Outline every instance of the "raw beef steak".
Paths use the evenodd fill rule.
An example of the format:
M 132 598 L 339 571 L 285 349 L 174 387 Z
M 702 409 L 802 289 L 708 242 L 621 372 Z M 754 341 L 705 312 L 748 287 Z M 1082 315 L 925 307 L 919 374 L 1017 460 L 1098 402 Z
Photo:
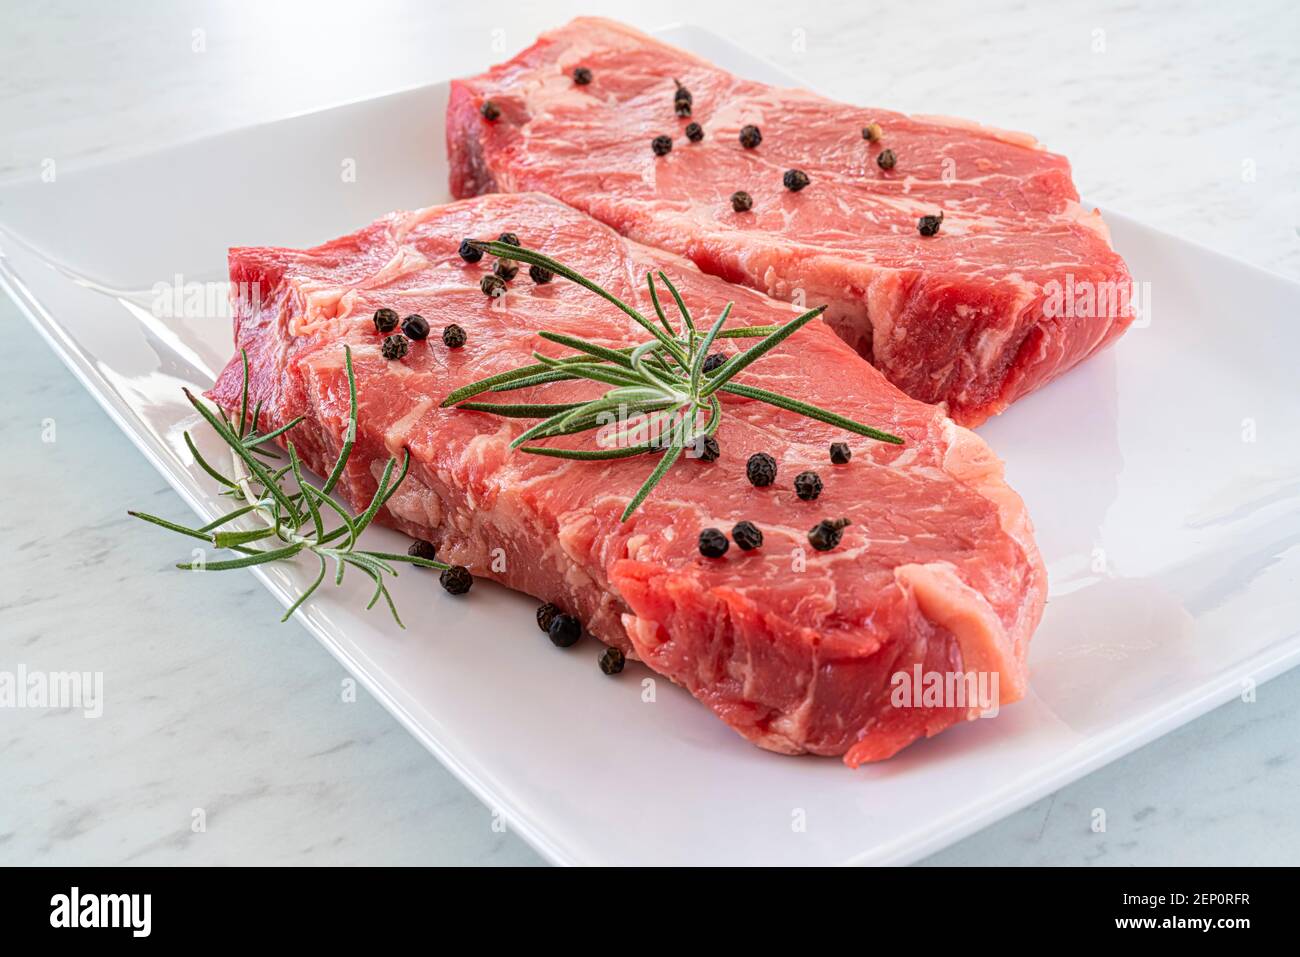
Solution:
M 819 321 L 813 321 L 736 380 L 792 394 L 902 436 L 904 446 L 873 442 L 755 401 L 726 396 L 718 460 L 681 460 L 628 522 L 619 514 L 656 462 L 652 456 L 601 462 L 576 462 L 509 451 L 508 444 L 529 422 L 439 406 L 459 386 L 531 361 L 531 353 L 568 354 L 535 334 L 543 329 L 585 337 L 615 347 L 644 340 L 644 331 L 603 300 L 564 279 L 536 285 L 522 268 L 503 298 L 491 301 L 478 284 L 493 262 L 466 263 L 456 252 L 463 237 L 491 238 L 509 230 L 647 312 L 646 271 L 662 269 L 675 280 L 696 316 L 715 315 L 734 298 L 733 324 L 783 323 L 796 315 L 789 305 L 700 273 L 687 260 L 634 242 L 549 197 L 519 193 L 390 215 L 353 234 L 308 250 L 244 248 L 230 251 L 230 279 L 260 293 L 234 302 L 237 345 L 249 353 L 252 400 L 264 403 L 263 431 L 305 415 L 291 435 L 301 455 L 317 472 L 327 470 L 341 446 L 348 408 L 343 344 L 352 348 L 359 399 L 359 435 L 340 490 L 354 507 L 369 501 L 384 461 L 409 449 L 411 473 L 380 520 L 435 544 L 440 557 L 577 614 L 591 633 L 683 686 L 744 737 L 776 752 L 842 755 L 849 764 L 885 758 L 911 742 L 975 715 L 970 705 L 894 706 L 890 677 L 900 672 L 997 674 L 1003 704 L 1023 695 L 1028 641 L 1044 607 L 1045 575 L 1022 502 L 1003 482 L 1000 463 L 980 439 L 931 406 L 906 398 Z M 399 360 L 384 359 L 371 316 L 380 306 L 425 316 L 434 331 Z M 762 548 L 705 559 L 696 545 L 701 528 L 729 529 L 746 519 L 764 533 Z M 502 400 L 561 402 L 604 390 L 592 382 L 560 382 L 502 395 Z M 824 553 L 808 547 L 807 531 L 822 519 L 850 518 L 840 546 Z M 761 489 L 746 481 L 746 461 L 757 450 L 778 460 L 777 481 Z M 240 362 L 228 366 L 209 395 L 229 410 L 239 404 Z M 792 489 L 794 476 L 808 468 L 820 472 L 825 486 L 819 499 L 803 502 Z M 453 321 L 468 331 L 463 348 L 445 347 L 439 331 Z M 854 453 L 848 465 L 829 464 L 829 443 L 848 440 Z M 504 572 L 493 572 L 493 550 L 505 553 Z M 558 441 L 591 447 L 589 434 Z M 489 695 L 492 674 L 477 675 Z
M 952 119 L 916 117 L 843 105 L 804 91 L 774 88 L 738 78 L 696 57 L 611 21 L 583 18 L 543 36 L 531 48 L 481 76 L 453 83 L 446 118 L 452 194 L 463 197 L 494 191 L 543 191 L 584 211 L 634 239 L 687 256 L 706 272 L 765 291 L 776 298 L 829 304 L 828 323 L 904 392 L 925 402 L 943 402 L 957 422 L 973 426 L 1075 365 L 1120 335 L 1130 322 L 1128 269 L 1113 249 L 1099 213 L 1081 208 L 1066 158 L 1045 151 L 1030 137 Z M 676 79 L 691 95 L 690 117 L 676 115 Z M 795 192 L 783 183 L 788 170 L 803 170 L 810 183 Z M 761 143 L 748 149 L 740 141 L 741 128 L 753 124 L 761 131 Z M 920 217 L 944 214 L 936 235 L 920 235 Z M 750 194 L 752 210 L 736 212 L 730 198 L 738 190 Z M 592 71 L 589 84 L 576 84 L 570 74 L 579 65 Z M 670 136 L 672 151 L 657 156 L 651 139 Z M 694 142 L 684 133 L 688 123 L 698 123 L 704 138 Z M 862 130 L 875 122 L 880 138 L 868 142 Z M 885 149 L 897 159 L 889 170 L 879 164 Z M 1074 294 L 1086 308 L 1074 309 L 1061 297 Z

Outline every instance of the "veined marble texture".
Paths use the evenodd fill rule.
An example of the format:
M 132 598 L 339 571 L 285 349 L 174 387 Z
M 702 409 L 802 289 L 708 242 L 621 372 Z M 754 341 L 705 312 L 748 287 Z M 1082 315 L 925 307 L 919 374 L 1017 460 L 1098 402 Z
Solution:
M 939 2 L 853 5 L 829 14 L 822 3 L 544 3 L 483 5 L 398 2 L 357 5 L 127 2 L 110 5 L 9 2 L 0 16 L 0 178 L 32 172 L 48 159 L 75 165 L 479 70 L 527 45 L 538 32 L 580 13 L 604 14 L 647 28 L 682 19 L 714 30 L 837 98 L 911 112 L 950 114 L 1029 132 L 1071 159 L 1084 198 L 1270 270 L 1300 279 L 1300 7 L 1290 1 L 1060 4 Z M 393 863 L 528 864 L 540 859 L 516 837 L 494 829 L 492 815 L 364 692 L 346 701 L 343 670 L 297 624 L 278 625 L 279 607 L 250 576 L 167 576 L 172 556 L 154 531 L 126 517 L 128 506 L 174 515 L 176 497 L 4 298 L 0 304 L 7 414 L 0 421 L 0 671 L 80 669 L 104 674 L 104 714 L 0 706 L 0 863 Z M 1261 686 L 1255 703 L 1234 702 L 931 858 L 930 863 L 1038 864 L 1295 863 L 1300 853 L 1293 798 L 1300 783 L 1300 669 Z M 1091 829 L 1095 808 L 1107 810 L 1106 832 Z M 139 600 L 141 575 L 157 583 L 146 603 Z

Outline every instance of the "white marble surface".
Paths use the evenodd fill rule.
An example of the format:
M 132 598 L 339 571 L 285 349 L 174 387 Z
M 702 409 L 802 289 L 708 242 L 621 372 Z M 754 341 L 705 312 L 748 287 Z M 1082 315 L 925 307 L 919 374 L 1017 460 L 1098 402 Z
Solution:
M 829 19 L 822 3 L 497 4 L 6 3 L 0 14 L 0 177 L 133 151 L 471 71 L 509 55 L 545 27 L 579 12 L 601 12 L 647 27 L 684 18 L 721 32 L 834 96 L 911 111 L 962 115 L 1032 132 L 1072 159 L 1085 197 L 1272 270 L 1300 279 L 1300 8 L 1291 2 L 1054 4 L 933 2 L 845 8 Z M 123 516 L 130 505 L 163 511 L 171 493 L 5 300 L 0 303 L 6 414 L 0 421 L 0 666 L 104 671 L 105 716 L 0 708 L 0 863 L 535 863 L 538 858 L 515 836 L 494 831 L 491 816 L 364 693 L 354 704 L 343 701 L 341 668 L 295 625 L 278 626 L 275 603 L 246 576 L 206 577 L 202 589 L 166 590 L 155 536 Z M 941 864 L 1295 863 L 1300 857 L 1294 798 L 1300 783 L 1300 676 L 1300 669 L 1263 686 L 1255 703 L 1235 702 L 930 859 Z M 157 573 L 160 589 L 145 607 L 123 601 L 120 583 Z M 1106 833 L 1090 829 L 1095 808 L 1107 810 Z M 195 808 L 206 811 L 206 831 L 191 829 Z M 41 440 L 51 418 L 57 441 Z

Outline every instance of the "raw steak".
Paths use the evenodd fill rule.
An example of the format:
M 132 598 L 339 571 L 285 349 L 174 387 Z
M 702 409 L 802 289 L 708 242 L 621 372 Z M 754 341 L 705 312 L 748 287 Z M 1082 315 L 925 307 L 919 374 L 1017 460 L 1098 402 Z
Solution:
M 1081 208 L 1066 158 L 1042 150 L 1031 137 L 952 119 L 916 117 L 843 105 L 803 91 L 773 88 L 733 76 L 692 55 L 611 21 L 583 18 L 543 36 L 529 49 L 483 75 L 453 83 L 446 118 L 452 194 L 462 197 L 493 191 L 543 191 L 585 211 L 634 239 L 687 256 L 705 271 L 783 298 L 831 305 L 826 318 L 839 334 L 912 398 L 945 404 L 956 421 L 973 426 L 1060 374 L 1116 338 L 1130 322 L 1128 268 L 1113 250 L 1099 213 Z M 674 115 L 675 78 L 694 95 L 691 117 Z M 797 193 L 784 188 L 783 173 L 803 169 L 812 182 Z M 737 134 L 748 123 L 761 128 L 761 145 L 744 149 Z M 919 217 L 944 213 L 937 236 L 919 235 Z M 752 195 L 753 211 L 735 213 L 729 197 L 740 189 Z M 660 133 L 672 136 L 672 152 L 656 157 L 650 141 Z M 692 120 L 703 127 L 703 141 L 690 143 L 682 130 Z M 861 130 L 874 121 L 884 129 L 878 142 L 865 142 Z M 591 83 L 578 86 L 569 74 L 580 65 L 592 70 Z M 896 154 L 896 167 L 884 171 L 876 160 L 885 148 Z M 489 99 L 501 115 L 491 122 L 479 110 Z
M 627 523 L 619 514 L 655 463 L 651 456 L 597 463 L 541 457 L 506 448 L 528 422 L 439 407 L 440 400 L 462 384 L 529 362 L 532 350 L 568 354 L 534 334 L 541 329 L 579 335 L 613 346 L 642 341 L 646 334 L 611 306 L 567 280 L 536 286 L 523 269 L 496 306 L 478 287 L 492 257 L 470 266 L 456 254 L 460 240 L 512 231 L 646 311 L 644 274 L 660 268 L 675 279 L 696 316 L 714 315 L 733 298 L 735 324 L 783 323 L 796 315 L 789 305 L 700 273 L 683 258 L 632 242 L 548 196 L 501 195 L 385 217 L 358 232 L 309 250 L 245 248 L 230 252 L 231 280 L 261 294 L 235 300 L 236 343 L 250 354 L 252 398 L 265 403 L 264 431 L 304 414 L 292 437 L 308 464 L 326 471 L 341 445 L 348 410 L 342 344 L 353 349 L 360 407 L 358 441 L 340 490 L 354 507 L 370 499 L 384 460 L 409 448 L 412 472 L 381 520 L 436 544 L 439 556 L 578 614 L 591 633 L 682 685 L 743 736 L 776 752 L 842 755 L 851 764 L 888 757 L 912 741 L 974 716 L 973 707 L 893 707 L 890 682 L 895 672 L 996 672 L 1004 704 L 1023 695 L 1027 644 L 1043 608 L 1046 579 L 1022 502 L 1002 481 L 1000 464 L 981 440 L 931 406 L 907 399 L 820 322 L 815 320 L 737 379 L 797 395 L 906 438 L 903 447 L 873 442 L 756 402 L 727 396 L 718 461 L 682 460 Z M 384 306 L 427 317 L 434 333 L 400 361 L 384 360 L 371 315 Z M 762 549 L 705 559 L 696 546 L 701 528 L 729 529 L 742 519 L 754 522 L 766 537 Z M 502 395 L 506 401 L 562 402 L 603 390 L 590 382 L 564 382 Z M 813 552 L 805 535 L 820 519 L 840 517 L 853 521 L 835 551 Z M 762 449 L 780 462 L 776 484 L 757 489 L 746 481 L 746 460 Z M 233 361 L 210 394 L 229 410 L 239 402 L 240 366 Z M 797 499 L 791 480 L 806 468 L 821 472 L 826 489 L 815 502 Z M 443 346 L 438 331 L 453 320 L 468 331 L 468 343 L 456 351 Z M 828 445 L 848 439 L 855 453 L 848 465 L 829 465 Z M 505 571 L 493 572 L 492 550 L 504 550 Z M 559 440 L 590 446 L 591 436 Z M 490 695 L 491 674 L 478 675 Z

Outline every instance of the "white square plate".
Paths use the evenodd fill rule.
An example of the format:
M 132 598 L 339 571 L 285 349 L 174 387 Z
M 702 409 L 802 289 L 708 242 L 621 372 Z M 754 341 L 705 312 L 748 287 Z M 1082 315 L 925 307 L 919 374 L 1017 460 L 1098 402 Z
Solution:
M 466 601 L 441 601 L 428 575 L 408 571 L 393 590 L 411 628 L 401 632 L 380 609 L 366 614 L 363 582 L 321 590 L 297 617 L 432 752 L 548 859 L 563 863 L 898 863 L 930 853 L 1204 712 L 1300 660 L 1300 401 L 1294 357 L 1300 354 L 1300 286 L 1111 214 L 1115 244 L 1152 295 L 1145 317 L 1113 349 L 1027 399 L 980 431 L 1007 462 L 1010 481 L 1027 501 L 1052 580 L 1050 603 L 1030 653 L 1032 692 L 1024 702 L 910 748 L 889 762 L 852 771 L 833 760 L 779 757 L 747 745 L 679 689 L 659 680 L 654 702 L 643 701 L 644 668 L 632 667 L 617 681 L 599 675 L 593 643 L 560 654 L 535 630 L 532 600 L 485 583 Z M 357 228 L 391 209 L 430 205 L 448 199 L 442 129 L 445 83 L 234 132 L 115 163 L 59 171 L 57 180 L 0 186 L 0 282 L 110 415 L 196 512 L 209 519 L 225 509 L 180 439 L 197 421 L 180 387 L 206 388 L 233 349 L 224 310 L 183 294 L 178 317 L 159 307 L 156 284 L 211 283 L 221 299 L 229 245 L 311 245 Z M 663 35 L 735 72 L 778 84 L 796 85 L 773 67 L 696 28 L 674 28 Z M 285 604 L 310 578 L 306 568 L 259 568 L 254 572 Z M 402 537 L 378 528 L 365 535 L 370 547 L 397 549 Z M 160 531 L 158 549 L 187 558 L 188 545 Z M 143 567 L 137 582 L 142 596 L 161 584 Z

